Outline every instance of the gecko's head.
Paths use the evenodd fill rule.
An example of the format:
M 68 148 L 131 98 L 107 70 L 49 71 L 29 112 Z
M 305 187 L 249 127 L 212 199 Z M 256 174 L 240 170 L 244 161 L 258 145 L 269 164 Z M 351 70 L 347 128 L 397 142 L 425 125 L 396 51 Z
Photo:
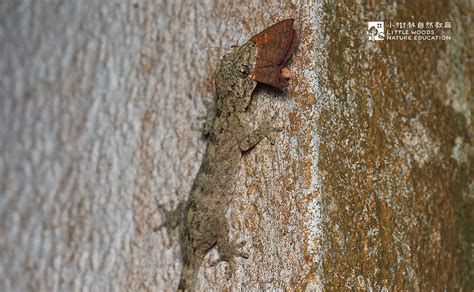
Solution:
M 217 107 L 219 111 L 244 111 L 247 107 L 251 99 L 251 95 L 258 82 L 252 79 L 253 72 L 255 68 L 257 56 L 257 45 L 253 42 L 249 42 L 241 47 L 234 48 L 234 51 L 226 55 L 222 58 L 215 82 L 217 95 Z
M 217 105 L 218 111 L 244 111 L 247 107 L 251 99 L 251 95 L 257 83 L 258 82 L 263 83 L 282 90 L 289 86 L 288 79 L 291 75 L 289 70 L 285 65 L 291 56 L 297 45 L 297 39 L 296 32 L 293 27 L 294 19 L 286 19 L 275 24 L 259 33 L 253 37 L 244 45 L 235 49 L 232 53 L 226 55 L 222 58 L 216 79 Z

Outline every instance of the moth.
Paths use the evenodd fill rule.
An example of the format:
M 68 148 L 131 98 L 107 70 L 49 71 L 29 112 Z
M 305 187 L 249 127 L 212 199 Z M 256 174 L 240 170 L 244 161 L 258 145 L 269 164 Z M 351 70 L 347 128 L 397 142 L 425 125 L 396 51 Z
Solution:
M 287 79 L 290 76 L 287 70 L 284 66 L 293 53 L 297 43 L 297 37 L 296 32 L 293 27 L 294 19 L 286 19 L 268 28 L 251 38 L 249 42 L 254 42 L 257 46 L 259 50 L 255 69 L 252 75 L 252 79 L 258 82 L 267 84 L 279 89 L 283 89 L 289 86 Z

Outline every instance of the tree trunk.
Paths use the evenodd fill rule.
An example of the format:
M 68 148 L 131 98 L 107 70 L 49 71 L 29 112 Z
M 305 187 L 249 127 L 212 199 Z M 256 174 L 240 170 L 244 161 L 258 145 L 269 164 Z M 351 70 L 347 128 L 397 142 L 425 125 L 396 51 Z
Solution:
M 187 198 L 207 141 L 201 136 L 199 117 L 206 115 L 206 103 L 214 99 L 214 79 L 219 59 L 235 45 L 239 45 L 264 28 L 284 18 L 295 18 L 300 43 L 289 65 L 293 74 L 289 91 L 282 93 L 263 86 L 256 89 L 247 117 L 255 124 L 275 114 L 277 125 L 284 128 L 272 146 L 266 140 L 244 155 L 234 198 L 227 213 L 231 238 L 248 241 L 244 248 L 250 259 L 238 259 L 234 271 L 225 262 L 213 267 L 218 252 L 212 249 L 199 271 L 199 289 L 352 289 L 474 289 L 474 210 L 472 98 L 472 10 L 468 1 L 378 4 L 338 4 L 331 1 L 166 1 L 17 1 L 0 2 L 1 73 L 0 182 L 0 291 L 136 290 L 176 290 L 181 266 L 178 232 L 155 229 L 164 219 L 156 204 L 164 204 L 168 210 Z M 393 40 L 369 41 L 367 21 L 385 21 L 386 31 L 389 22 L 450 22 L 450 40 L 422 41 Z

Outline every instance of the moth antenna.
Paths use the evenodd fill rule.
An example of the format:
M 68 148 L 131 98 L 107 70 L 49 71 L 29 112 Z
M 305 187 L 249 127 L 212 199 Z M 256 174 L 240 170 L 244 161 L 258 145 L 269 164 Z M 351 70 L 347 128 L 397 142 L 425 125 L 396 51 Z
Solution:
M 207 49 L 211 50 L 210 49 L 222 51 L 220 50 L 229 50 L 229 49 L 233 47 L 231 46 L 230 48 L 227 46 L 208 46 L 203 49 L 209 50 Z
M 242 37 L 242 29 L 240 29 L 239 37 L 237 41 L 237 45 L 239 45 L 241 37 Z
M 231 48 L 236 48 L 240 47 L 239 42 L 240 44 L 240 40 L 241 38 L 243 33 L 241 32 L 244 30 L 240 29 L 239 38 L 238 36 L 237 44 L 231 45 Z

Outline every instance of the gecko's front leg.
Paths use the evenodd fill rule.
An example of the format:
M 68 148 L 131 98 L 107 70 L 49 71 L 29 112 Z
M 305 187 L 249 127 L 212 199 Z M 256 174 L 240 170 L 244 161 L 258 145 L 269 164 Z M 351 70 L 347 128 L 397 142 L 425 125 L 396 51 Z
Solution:
M 205 101 L 206 113 L 205 115 L 199 118 L 200 121 L 204 121 L 201 126 L 200 128 L 200 132 L 201 132 L 203 136 L 207 136 L 211 133 L 212 123 L 216 114 L 216 106 L 214 102 Z
M 242 151 L 247 151 L 256 145 L 264 138 L 268 139 L 273 146 L 274 140 L 273 133 L 277 133 L 282 131 L 282 127 L 272 127 L 270 120 L 266 120 L 260 124 L 258 128 L 254 131 L 249 133 L 239 141 L 239 146 Z

